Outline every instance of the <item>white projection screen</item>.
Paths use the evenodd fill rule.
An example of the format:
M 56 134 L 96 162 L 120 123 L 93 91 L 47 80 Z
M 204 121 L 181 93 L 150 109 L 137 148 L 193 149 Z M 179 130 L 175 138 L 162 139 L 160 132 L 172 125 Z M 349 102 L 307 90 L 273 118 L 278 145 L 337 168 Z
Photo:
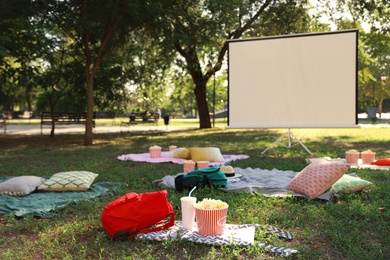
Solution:
M 358 29 L 318 33 L 313 33 L 235 40 L 228 41 L 228 128 L 330 128 L 335 127 L 342 128 L 357 127 L 357 59 Z

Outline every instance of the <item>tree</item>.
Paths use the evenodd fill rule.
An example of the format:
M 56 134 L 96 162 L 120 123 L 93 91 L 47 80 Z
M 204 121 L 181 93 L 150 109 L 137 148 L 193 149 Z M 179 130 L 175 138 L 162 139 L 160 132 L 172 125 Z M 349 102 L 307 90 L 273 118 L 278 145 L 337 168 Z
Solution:
M 359 49 L 359 97 L 366 98 L 371 97 L 378 106 L 380 116 L 382 112 L 382 105 L 385 99 L 390 98 L 390 88 L 387 81 L 381 81 L 381 73 L 390 74 L 390 3 L 387 1 L 375 0 L 371 1 L 357 0 L 340 0 L 335 3 L 329 0 L 320 2 L 324 5 L 324 11 L 329 19 L 337 25 L 338 29 L 355 28 L 361 28 L 361 24 L 366 24 L 369 28 L 369 32 L 361 32 L 360 41 L 364 43 L 364 50 Z M 360 47 L 363 47 L 361 43 Z
M 370 70 L 371 74 L 370 80 L 366 83 L 371 84 L 372 88 L 372 96 L 378 108 L 378 112 L 381 117 L 383 108 L 383 104 L 384 100 L 390 98 L 390 86 L 388 80 L 382 80 L 381 76 L 383 74 L 389 78 L 390 69 L 390 34 L 385 35 L 377 31 L 369 33 L 365 35 L 366 49 L 366 53 L 375 61 L 367 68 Z
M 84 140 L 84 145 L 92 145 L 93 135 L 92 126 L 94 103 L 94 79 L 103 60 L 110 55 L 131 37 L 131 32 L 140 27 L 147 22 L 152 21 L 161 13 L 162 7 L 166 8 L 170 8 L 169 1 L 118 0 L 105 1 L 91 0 L 69 0 L 65 1 L 51 0 L 42 0 L 37 2 L 37 6 L 36 11 L 40 13 L 46 19 L 55 23 L 57 27 L 62 29 L 73 41 L 75 47 L 85 56 L 82 62 L 84 69 L 86 92 L 86 109 L 87 113 Z
M 146 34 L 142 28 L 133 32 L 134 39 L 122 48 L 121 52 L 125 52 L 121 58 L 126 57 L 126 61 L 123 67 L 124 71 L 124 77 L 130 82 L 130 86 L 132 97 L 140 101 L 132 107 L 144 111 L 152 111 L 160 109 L 164 98 L 165 90 L 167 83 L 168 73 L 174 57 L 171 52 L 167 52 L 163 49 L 161 47 L 156 38 Z
M 194 84 L 190 76 L 184 71 L 177 67 L 174 70 L 173 68 L 170 77 L 171 81 L 169 90 L 167 92 L 169 97 L 166 101 L 164 105 L 165 109 L 166 109 L 165 113 L 172 115 L 174 117 L 180 117 L 188 115 L 195 116 L 197 110 L 196 106 L 196 102 L 193 94 Z
M 364 17 L 367 22 L 371 25 L 370 32 L 367 37 L 367 53 L 376 60 L 376 65 L 373 82 L 376 82 L 375 94 L 374 98 L 377 100 L 378 106 L 378 111 L 381 117 L 383 106 L 382 108 L 384 100 L 390 98 L 390 86 L 389 82 L 390 70 L 390 2 L 386 1 L 372 1 L 368 4 L 357 1 L 361 4 L 358 7 L 360 12 Z M 382 74 L 388 77 L 385 81 L 380 78 Z
M 32 110 L 31 94 L 33 87 L 32 83 L 36 72 L 36 65 L 40 53 L 44 45 L 40 39 L 42 38 L 42 31 L 36 23 L 30 19 L 33 12 L 29 1 L 23 0 L 19 1 L 5 0 L 0 2 L 0 15 L 2 18 L 0 21 L 0 72 L 2 88 L 0 92 L 0 99 L 7 110 L 13 110 L 15 103 L 19 101 L 18 96 L 22 89 L 24 92 L 24 99 L 25 103 L 19 102 L 21 106 L 28 110 Z
M 77 73 L 82 69 L 79 63 L 75 61 L 69 51 L 71 51 L 68 47 L 65 39 L 58 41 L 54 48 L 46 53 L 45 58 L 46 65 L 41 70 L 39 78 L 37 82 L 44 91 L 41 96 L 45 101 L 39 104 L 38 108 L 44 111 L 49 109 L 52 119 L 50 137 L 54 137 L 55 127 L 55 119 L 54 114 L 58 105 L 64 97 L 68 96 L 78 88 L 74 87 L 80 85 L 80 77 L 81 73 Z M 85 110 L 75 109 L 77 103 L 76 98 L 72 98 L 72 106 L 74 110 L 69 112 L 80 112 Z M 48 107 L 47 109 L 46 103 Z
M 228 41 L 241 38 L 246 34 L 252 36 L 256 35 L 255 30 L 265 24 L 262 16 L 266 14 L 267 10 L 283 10 L 290 15 L 291 9 L 302 9 L 307 1 L 278 1 L 274 0 L 256 1 L 240 0 L 242 1 L 229 1 L 221 0 L 219 1 L 181 1 L 176 3 L 175 7 L 166 14 L 163 21 L 160 21 L 151 28 L 152 33 L 157 35 L 161 38 L 164 45 L 168 48 L 173 48 L 181 57 L 177 65 L 187 70 L 191 77 L 195 86 L 194 93 L 199 114 L 200 122 L 200 128 L 210 128 L 211 126 L 206 87 L 209 80 L 214 74 L 222 68 L 228 48 Z M 295 23 L 294 27 L 304 24 L 301 19 L 299 23 Z M 296 12 L 297 15 L 303 17 L 302 13 Z M 289 34 L 292 29 L 286 29 Z M 271 19 L 266 15 L 264 19 Z M 304 19 L 308 18 L 305 14 Z M 211 67 L 206 66 L 210 63 Z M 267 25 L 271 26 L 272 22 Z
M 2 0 L 0 3 L 0 18 L 1 16 L 0 25 L 0 66 L 2 66 L 5 61 L 4 60 L 5 57 L 10 56 L 10 50 L 13 49 L 13 43 L 10 36 L 13 32 L 17 32 L 21 29 L 25 29 L 28 24 L 28 19 L 31 9 L 27 8 L 29 0 L 22 0 L 18 1 L 10 0 Z

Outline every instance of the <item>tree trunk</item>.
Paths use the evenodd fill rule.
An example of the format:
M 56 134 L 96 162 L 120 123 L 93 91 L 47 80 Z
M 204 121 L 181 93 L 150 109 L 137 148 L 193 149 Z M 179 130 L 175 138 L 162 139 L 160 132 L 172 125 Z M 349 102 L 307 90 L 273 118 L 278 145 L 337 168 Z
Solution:
M 106 47 L 108 42 L 112 36 L 117 27 L 119 19 L 121 18 L 123 9 L 120 9 L 115 21 L 107 29 L 104 35 L 100 46 L 97 51 L 95 60 L 92 63 L 92 57 L 90 48 L 89 44 L 90 30 L 89 26 L 85 26 L 83 29 L 83 47 L 86 60 L 84 71 L 86 77 L 87 99 L 87 109 L 85 130 L 84 141 L 84 145 L 93 145 L 93 110 L 94 106 L 93 93 L 93 86 L 94 78 L 96 74 L 104 55 L 103 56 L 103 51 Z M 85 18 L 88 20 L 89 10 L 88 5 L 88 1 L 83 1 L 82 12 Z M 108 55 L 108 53 L 105 54 Z
M 55 127 L 55 119 L 52 111 L 51 117 L 52 121 L 51 126 L 50 137 L 54 137 Z
M 93 77 L 95 77 L 91 74 L 90 73 L 87 77 L 87 106 L 86 121 L 84 139 L 84 145 L 92 145 L 93 143 L 93 123 L 92 125 L 93 119 Z
M 54 105 L 51 99 L 51 97 L 50 95 L 49 102 L 50 107 L 51 119 L 52 122 L 51 125 L 50 137 L 54 137 L 55 129 L 55 125 L 54 110 Z
M 205 80 L 198 80 L 195 88 L 194 91 L 195 96 L 198 109 L 199 117 L 200 129 L 207 128 L 211 128 L 210 114 L 209 113 L 207 98 L 206 93 L 206 85 L 207 81 Z
M 378 101 L 378 110 L 379 116 L 381 119 L 382 113 L 383 103 L 384 99 L 382 98 L 381 97 Z

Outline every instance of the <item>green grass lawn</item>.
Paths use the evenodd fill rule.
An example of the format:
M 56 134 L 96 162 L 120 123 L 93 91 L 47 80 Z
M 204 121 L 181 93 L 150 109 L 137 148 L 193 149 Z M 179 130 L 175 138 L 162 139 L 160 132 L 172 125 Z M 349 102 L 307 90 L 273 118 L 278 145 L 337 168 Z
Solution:
M 58 211 L 55 217 L 48 219 L 28 217 L 23 219 L 0 216 L 0 259 L 276 259 L 274 255 L 265 253 L 255 246 L 244 247 L 234 246 L 211 246 L 178 240 L 164 242 L 138 241 L 113 242 L 101 226 L 100 217 L 105 205 L 126 193 L 159 190 L 150 183 L 167 175 L 174 175 L 181 172 L 182 166 L 168 163 L 156 164 L 114 160 L 118 155 L 146 152 L 151 145 L 158 145 L 166 149 L 173 144 L 179 147 L 202 146 L 218 146 L 224 154 L 247 154 L 251 158 L 232 162 L 233 167 L 289 170 L 300 171 L 307 165 L 305 159 L 310 156 L 299 144 L 287 150 L 285 140 L 264 154 L 260 153 L 286 131 L 281 129 L 243 130 L 226 130 L 221 127 L 216 129 L 179 131 L 163 133 L 159 132 L 104 134 L 94 135 L 94 146 L 83 146 L 83 135 L 30 136 L 0 135 L 0 177 L 22 175 L 48 176 L 61 171 L 82 170 L 91 171 L 99 174 L 95 182 L 107 181 L 124 183 L 125 187 L 96 201 L 88 201 L 70 205 L 64 210 Z M 362 192 L 342 194 L 333 201 L 309 200 L 300 197 L 284 198 L 265 197 L 257 193 L 230 193 L 208 188 L 198 189 L 193 193 L 198 199 L 209 198 L 221 199 L 229 204 L 227 223 L 236 224 L 252 224 L 271 225 L 293 233 L 295 238 L 288 242 L 272 236 L 267 238 L 263 232 L 256 232 L 255 240 L 277 246 L 293 248 L 300 251 L 291 259 L 390 259 L 390 171 L 362 169 L 349 169 L 347 173 L 354 173 L 374 184 Z M 390 157 L 390 128 L 363 128 L 359 129 L 297 129 L 292 132 L 318 157 L 328 156 L 333 158 L 344 157 L 345 150 L 354 149 L 361 151 L 368 149 L 375 151 L 377 158 Z M 180 197 L 188 193 L 169 190 L 169 200 L 173 206 L 180 206 Z M 182 219 L 179 211 L 176 219 Z

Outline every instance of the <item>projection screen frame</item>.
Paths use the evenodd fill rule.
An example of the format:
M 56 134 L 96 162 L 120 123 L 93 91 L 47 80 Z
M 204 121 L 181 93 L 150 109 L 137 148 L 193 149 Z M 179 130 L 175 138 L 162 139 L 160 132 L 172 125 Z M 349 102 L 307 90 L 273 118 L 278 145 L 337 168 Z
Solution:
M 357 73 L 358 69 L 358 35 L 359 29 L 352 29 L 348 30 L 335 31 L 327 32 L 284 35 L 263 37 L 255 38 L 241 39 L 229 40 L 228 43 L 228 112 L 228 120 L 226 128 L 238 129 L 241 128 L 245 129 L 266 128 L 336 128 L 355 128 L 359 127 L 358 122 L 357 112 L 358 108 L 358 77 Z M 311 39 L 306 37 L 325 37 L 329 38 L 334 35 L 345 34 L 340 37 L 354 37 L 353 50 L 347 50 L 348 53 L 345 55 L 349 58 L 353 58 L 353 61 L 346 61 L 350 66 L 344 69 L 348 72 L 348 77 L 347 81 L 350 92 L 344 94 L 348 97 L 348 102 L 350 102 L 345 109 L 349 109 L 347 113 L 349 115 L 343 117 L 348 117 L 348 122 L 344 123 L 336 122 L 338 120 L 335 120 L 336 123 L 331 122 L 331 123 L 326 122 L 321 124 L 321 120 L 317 122 L 315 118 L 314 123 L 307 124 L 304 122 L 293 123 L 295 122 L 282 123 L 277 121 L 268 123 L 248 122 L 238 124 L 235 122 L 232 123 L 232 115 L 234 115 L 236 121 L 238 121 L 239 113 L 237 115 L 237 112 L 232 110 L 232 109 L 236 110 L 238 106 L 235 103 L 233 108 L 232 105 L 232 89 L 237 88 L 237 83 L 233 83 L 236 85 L 232 85 L 232 66 L 232 56 L 231 50 L 234 44 L 246 42 L 251 43 L 259 41 L 273 41 L 274 45 L 278 41 L 291 40 L 294 44 L 294 39 Z M 247 110 L 249 105 L 253 105 L 255 111 L 258 106 L 253 99 L 253 96 L 248 96 L 248 102 L 252 102 L 252 104 L 245 104 L 246 99 L 239 105 L 245 106 Z M 268 111 L 263 108 L 263 110 L 255 112 L 250 118 L 262 117 L 261 113 L 268 113 L 268 117 L 272 116 L 273 111 Z M 280 61 L 275 61 L 275 64 L 269 64 L 272 66 L 277 67 Z M 245 89 L 244 91 L 246 95 L 250 95 L 252 93 Z M 286 103 L 290 102 L 289 97 L 287 96 L 282 99 L 287 100 Z M 312 118 L 316 115 L 312 115 L 308 112 L 307 116 Z M 321 57 L 319 54 L 319 59 L 326 59 L 329 57 Z M 299 81 L 299 78 L 291 78 L 292 80 Z M 316 90 L 320 92 L 325 88 L 320 88 Z M 248 69 L 253 71 L 253 65 Z M 307 48 L 314 48 L 308 44 Z M 348 94 L 349 93 L 355 94 L 351 97 Z M 304 53 L 303 58 L 308 58 L 304 55 L 308 55 Z M 292 107 L 287 107 L 287 112 Z M 315 91 L 310 95 L 316 95 Z M 293 93 L 289 91 L 286 95 Z M 255 79 L 259 75 L 254 75 Z M 322 109 L 327 109 L 323 103 L 324 108 Z M 316 40 L 318 41 L 319 39 L 314 39 L 314 43 Z M 339 100 L 339 109 L 341 105 Z M 315 106 L 317 104 L 313 103 L 311 104 Z M 266 102 L 269 100 L 264 100 L 262 101 Z M 327 106 L 331 106 L 330 102 Z M 243 54 L 248 56 L 248 53 Z M 299 88 L 298 92 L 302 90 Z M 337 116 L 334 109 L 335 116 Z M 341 52 L 338 49 L 337 52 Z M 233 54 L 237 56 L 237 53 Z M 334 56 L 330 57 L 334 59 Z M 265 86 L 261 86 L 260 89 Z M 240 117 L 239 120 L 243 120 Z M 332 71 L 331 67 L 329 70 Z M 308 92 L 312 91 L 310 89 Z M 279 95 L 281 93 L 276 93 Z M 261 52 L 264 53 L 264 50 Z M 326 71 L 323 73 L 326 74 Z M 337 76 L 340 78 L 340 75 Z M 237 92 L 237 90 L 233 90 Z M 258 94 L 257 92 L 254 94 Z

